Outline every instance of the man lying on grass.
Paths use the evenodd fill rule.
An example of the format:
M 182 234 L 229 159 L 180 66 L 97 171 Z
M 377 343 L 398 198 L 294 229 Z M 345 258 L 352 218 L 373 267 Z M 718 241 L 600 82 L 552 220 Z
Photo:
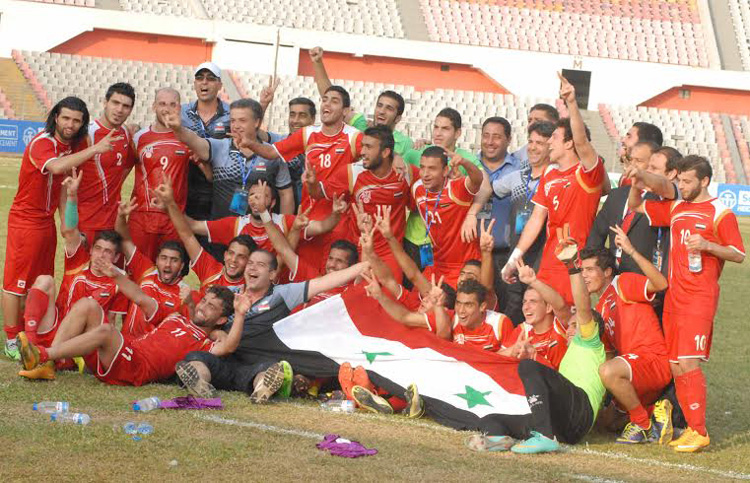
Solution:
M 197 305 L 191 319 L 177 313 L 169 314 L 157 328 L 137 338 L 121 334 L 115 326 L 106 322 L 102 308 L 91 298 L 82 299 L 73 306 L 63 321 L 50 347 L 46 348 L 30 343 L 24 332 L 19 333 L 18 340 L 24 370 L 20 371 L 18 375 L 31 379 L 55 379 L 55 360 L 84 356 L 87 366 L 99 380 L 109 384 L 138 386 L 167 379 L 174 375 L 176 363 L 191 351 L 201 350 L 220 356 L 233 352 L 238 345 L 242 332 L 242 324 L 236 324 L 229 333 L 215 330 L 224 325 L 231 314 L 241 321 L 250 308 L 251 300 L 249 294 L 241 293 L 235 297 L 230 289 L 220 286 L 211 286 Z M 118 284 L 134 303 L 145 307 L 146 312 L 160 310 L 157 302 L 142 292 L 139 287 L 122 273 L 116 275 Z M 209 334 L 217 339 L 212 341 Z

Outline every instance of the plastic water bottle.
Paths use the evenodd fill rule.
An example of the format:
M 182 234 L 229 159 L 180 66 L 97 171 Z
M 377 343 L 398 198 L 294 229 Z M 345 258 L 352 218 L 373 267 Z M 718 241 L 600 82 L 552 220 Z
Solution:
M 161 400 L 157 397 L 152 397 L 144 399 L 135 402 L 132 407 L 134 411 L 145 412 L 153 410 L 159 408 Z
M 128 422 L 123 425 L 123 430 L 126 434 L 130 435 L 137 434 L 137 426 L 135 422 Z
M 69 408 L 69 402 L 55 401 L 41 401 L 43 402 L 33 403 L 33 410 L 42 413 L 47 413 L 49 414 L 58 412 L 63 413 L 68 412 Z
M 689 271 L 693 273 L 700 273 L 702 270 L 702 257 L 701 252 L 697 251 L 689 251 L 688 254 Z
M 148 423 L 143 422 L 145 423 L 142 423 L 138 424 L 137 429 L 137 433 L 143 435 L 147 435 L 151 434 L 155 431 L 154 430 L 153 426 Z
M 61 412 L 51 414 L 50 419 L 53 422 L 70 423 L 82 425 L 87 425 L 91 420 L 90 416 L 86 414 L 82 413 L 77 413 Z
M 355 410 L 355 402 L 350 400 L 330 400 L 325 402 L 321 403 L 321 408 L 326 411 L 336 412 L 353 413 Z

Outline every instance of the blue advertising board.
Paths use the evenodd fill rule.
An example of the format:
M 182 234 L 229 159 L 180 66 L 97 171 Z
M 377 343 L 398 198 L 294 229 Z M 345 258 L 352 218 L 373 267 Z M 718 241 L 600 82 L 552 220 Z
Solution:
M 750 186 L 727 184 L 718 184 L 717 191 L 717 197 L 725 206 L 733 210 L 734 213 L 739 216 L 750 216 Z
M 11 153 L 23 153 L 27 145 L 36 134 L 43 130 L 44 126 L 42 122 L 0 119 L 0 152 Z

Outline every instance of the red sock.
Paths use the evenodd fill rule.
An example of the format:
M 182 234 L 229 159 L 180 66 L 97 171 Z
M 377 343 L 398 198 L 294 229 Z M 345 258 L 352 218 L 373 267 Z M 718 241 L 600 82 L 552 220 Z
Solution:
M 47 348 L 40 346 L 36 346 L 39 351 L 40 360 L 39 361 L 40 364 L 47 362 L 49 359 Z
M 31 342 L 36 342 L 36 336 L 38 327 L 48 308 L 49 301 L 49 297 L 46 292 L 36 288 L 31 288 L 28 293 L 24 314 L 24 319 L 25 331 Z
M 650 422 L 648 413 L 642 405 L 639 405 L 634 408 L 628 411 L 630 417 L 630 421 L 638 426 L 642 429 L 648 429 L 650 425 Z
M 21 327 L 19 325 L 15 325 L 11 326 L 6 323 L 3 328 L 6 334 L 6 336 L 7 340 L 11 340 L 16 338 L 17 334 L 21 331 Z
M 701 369 L 696 369 L 675 377 L 675 381 L 676 395 L 686 419 L 688 426 L 702 435 L 707 435 L 706 422 L 706 384 L 705 377 Z
M 389 403 L 394 410 L 394 412 L 398 412 L 402 411 L 408 407 L 408 403 L 402 398 L 396 396 L 392 396 L 387 399 Z

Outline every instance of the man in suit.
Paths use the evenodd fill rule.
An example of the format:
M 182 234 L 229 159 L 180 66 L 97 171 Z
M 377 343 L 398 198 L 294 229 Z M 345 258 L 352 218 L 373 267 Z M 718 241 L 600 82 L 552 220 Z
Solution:
M 609 228 L 615 225 L 621 226 L 637 251 L 658 264 L 661 271 L 667 273 L 666 255 L 668 251 L 668 240 L 664 240 L 668 233 L 660 233 L 663 238 L 659 239 L 659 230 L 650 226 L 647 218 L 642 214 L 633 212 L 628 209 L 628 198 L 631 187 L 629 184 L 612 190 L 596 217 L 586 244 L 586 248 L 605 248 L 609 238 L 609 249 L 616 258 L 617 267 L 620 272 L 633 272 L 642 274 L 641 270 L 631 257 L 618 248 L 614 242 L 616 234 Z M 631 148 L 630 154 L 631 168 L 647 172 L 652 154 L 659 149 L 658 145 L 649 141 L 640 141 Z

